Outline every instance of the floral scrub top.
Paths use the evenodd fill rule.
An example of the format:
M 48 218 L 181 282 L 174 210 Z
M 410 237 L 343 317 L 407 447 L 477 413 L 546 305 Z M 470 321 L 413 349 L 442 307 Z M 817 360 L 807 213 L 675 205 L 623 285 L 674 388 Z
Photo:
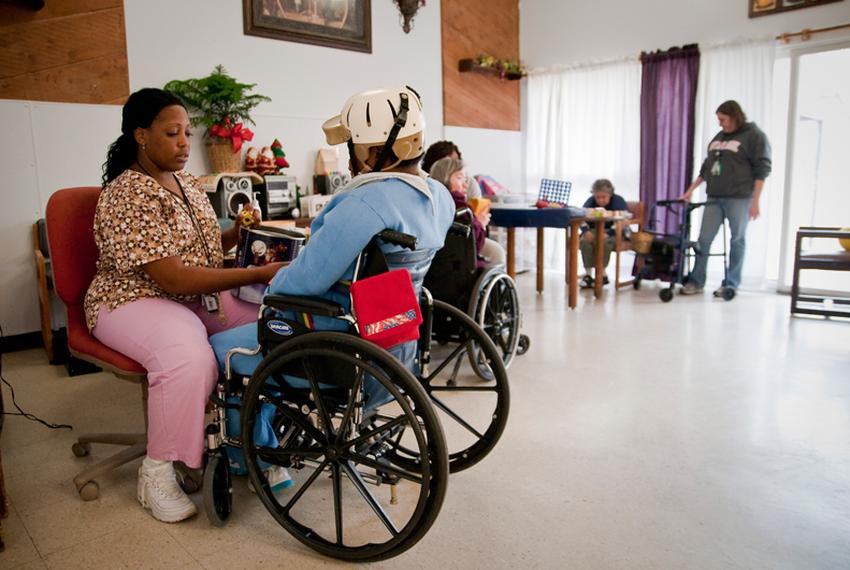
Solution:
M 96 274 L 85 296 L 86 321 L 90 331 L 95 327 L 100 306 L 105 306 L 111 311 L 124 304 L 143 298 L 163 298 L 187 303 L 197 299 L 198 295 L 172 295 L 160 288 L 142 268 L 143 264 L 178 255 L 186 266 L 223 267 L 223 256 L 220 227 L 210 202 L 196 178 L 183 171 L 175 173 L 190 203 L 197 227 L 183 199 L 168 191 L 147 175 L 128 169 L 107 185 L 98 199 L 93 229 L 95 241 L 99 251 Z

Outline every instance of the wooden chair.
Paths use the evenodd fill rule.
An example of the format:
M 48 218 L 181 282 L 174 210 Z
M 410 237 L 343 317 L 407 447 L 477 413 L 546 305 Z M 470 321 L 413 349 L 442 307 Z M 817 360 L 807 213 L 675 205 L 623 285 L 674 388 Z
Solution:
M 827 297 L 823 295 L 803 295 L 800 291 L 800 271 L 805 270 L 850 271 L 850 251 L 838 250 L 833 253 L 807 253 L 802 248 L 802 239 L 810 238 L 850 239 L 850 232 L 831 227 L 800 227 L 796 234 L 796 241 L 790 311 L 792 316 L 796 313 L 826 316 L 850 317 L 850 292 L 836 297 L 830 297 L 833 307 L 824 306 L 824 302 Z
M 640 201 L 627 201 L 627 206 L 628 210 L 632 215 L 631 219 L 619 221 L 615 225 L 615 233 L 614 248 L 616 269 L 615 272 L 615 289 L 625 286 L 630 285 L 634 283 L 634 277 L 622 282 L 620 278 L 620 256 L 622 252 L 631 251 L 632 247 L 631 241 L 625 236 L 625 229 L 628 228 L 634 231 L 639 231 L 643 229 L 645 210 L 644 202 Z
M 50 292 L 53 288 L 49 252 L 46 236 L 46 227 L 44 219 L 39 219 L 32 227 L 32 233 L 38 289 L 38 296 L 42 338 L 49 363 L 54 363 L 56 359 L 51 318 L 51 303 Z
M 111 371 L 118 377 L 140 383 L 142 388 L 142 405 L 147 423 L 147 389 L 146 370 L 137 362 L 99 342 L 89 331 L 86 324 L 83 302 L 87 289 L 95 274 L 98 255 L 93 233 L 93 223 L 100 187 L 81 187 L 59 190 L 50 197 L 46 210 L 46 225 L 51 254 L 55 291 L 67 308 L 67 345 L 71 355 Z M 115 468 L 146 455 L 146 433 L 129 434 L 90 434 L 80 436 L 71 449 L 78 458 L 89 454 L 92 442 L 127 446 L 119 452 L 83 470 L 74 477 L 74 483 L 82 499 L 89 502 L 99 496 L 99 487 L 95 479 Z

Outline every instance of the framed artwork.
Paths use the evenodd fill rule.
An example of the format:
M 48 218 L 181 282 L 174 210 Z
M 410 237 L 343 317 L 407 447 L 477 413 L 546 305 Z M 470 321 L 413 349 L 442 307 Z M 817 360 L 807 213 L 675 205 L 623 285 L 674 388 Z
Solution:
M 749 8 L 749 17 L 751 18 L 765 15 L 814 6 L 835 2 L 843 1 L 845 0 L 747 0 Z
M 244 34 L 276 39 L 371 53 L 371 0 L 243 0 Z

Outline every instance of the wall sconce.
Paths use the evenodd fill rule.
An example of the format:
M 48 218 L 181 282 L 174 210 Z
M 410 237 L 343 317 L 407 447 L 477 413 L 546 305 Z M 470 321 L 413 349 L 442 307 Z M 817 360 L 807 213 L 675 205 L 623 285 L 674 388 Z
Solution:
M 413 27 L 413 20 L 419 8 L 424 7 L 426 3 L 425 0 L 393 0 L 397 5 L 400 12 L 400 19 L 404 33 L 409 33 Z

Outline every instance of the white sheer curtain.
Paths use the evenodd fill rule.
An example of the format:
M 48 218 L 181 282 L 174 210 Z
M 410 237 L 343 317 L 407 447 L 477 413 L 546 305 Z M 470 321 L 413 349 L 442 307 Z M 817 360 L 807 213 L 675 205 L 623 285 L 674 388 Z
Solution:
M 695 113 L 694 179 L 698 174 L 700 167 L 706 156 L 708 143 L 719 130 L 715 109 L 724 101 L 732 99 L 740 103 L 749 121 L 756 122 L 773 144 L 781 135 L 774 131 L 772 122 L 773 78 L 776 49 L 773 39 L 744 44 L 711 46 L 700 46 L 701 54 Z M 746 254 L 742 282 L 743 289 L 764 289 L 767 284 L 767 270 L 769 255 L 778 255 L 778 246 L 769 239 L 771 228 L 779 224 L 781 216 L 781 190 L 785 168 L 776 162 L 777 156 L 774 152 L 773 172 L 765 184 L 760 202 L 761 217 L 748 225 Z M 711 257 L 709 265 L 709 287 L 718 286 L 723 273 L 722 260 Z M 692 238 L 696 239 L 702 212 L 693 218 Z M 694 201 L 705 200 L 705 184 L 694 195 Z M 722 252 L 720 233 L 713 246 L 713 252 Z
M 573 182 L 570 204 L 580 206 L 588 197 L 592 182 L 598 178 L 609 178 L 618 192 L 627 199 L 638 199 L 639 192 L 640 144 L 639 130 L 641 65 L 637 59 L 577 67 L 561 71 L 530 76 L 528 81 L 525 188 L 535 194 L 541 178 L 555 178 Z M 565 254 L 563 231 L 546 230 L 546 267 L 563 271 Z

